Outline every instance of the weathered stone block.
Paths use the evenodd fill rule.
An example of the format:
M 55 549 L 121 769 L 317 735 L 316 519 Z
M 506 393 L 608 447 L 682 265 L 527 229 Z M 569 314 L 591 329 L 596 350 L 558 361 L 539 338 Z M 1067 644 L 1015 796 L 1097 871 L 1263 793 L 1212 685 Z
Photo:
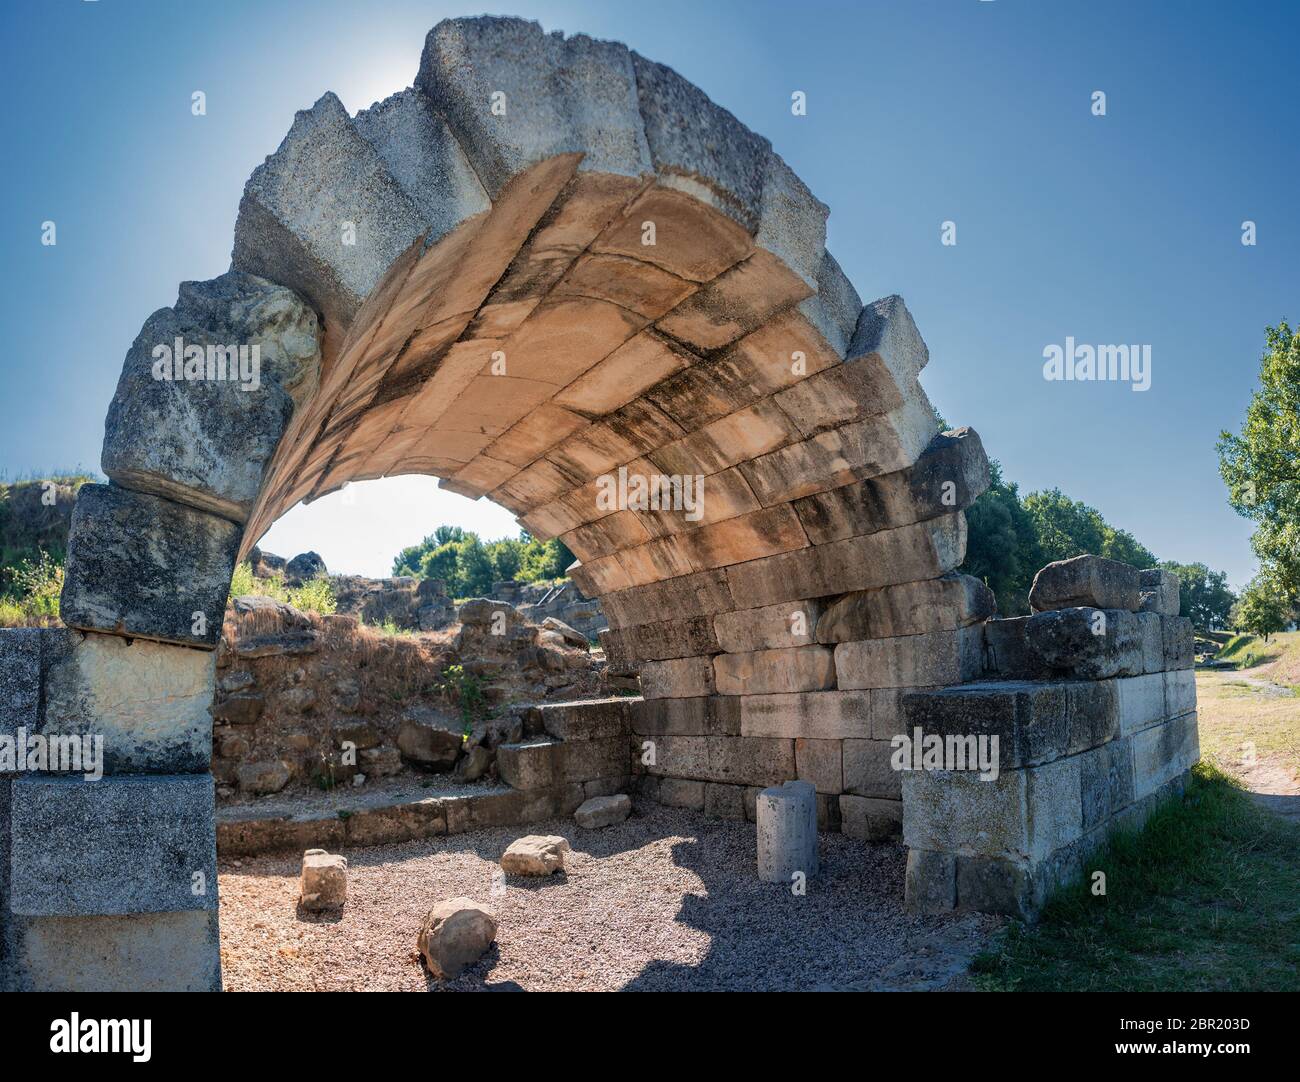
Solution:
M 127 776 L 88 781 L 70 777 L 24 776 L 13 782 L 11 911 L 32 916 L 82 916 L 217 909 L 213 779 L 209 775 Z
M 894 747 L 890 741 L 850 739 L 843 741 L 843 787 L 845 792 L 858 796 L 902 800 L 902 771 L 893 769 Z
M 806 646 L 787 649 L 763 650 L 740 654 L 720 654 L 713 659 L 717 691 L 724 695 L 763 695 L 826 690 L 835 688 L 835 660 L 831 650 L 821 646 Z
M 1121 676 L 1136 676 L 1144 674 L 1145 666 L 1139 621 L 1134 613 L 1119 609 L 1069 608 L 1038 613 L 1029 618 L 1025 634 L 1028 647 L 1048 669 L 1057 674 L 1085 680 L 1098 680 Z
M 685 808 L 695 810 L 703 810 L 705 806 L 705 784 L 701 781 L 664 777 L 659 780 L 656 800 L 665 806 Z
M 1163 626 L 1165 670 L 1193 669 L 1195 663 L 1194 644 L 1194 632 L 1192 620 L 1186 617 L 1161 616 Z
M 108 415 L 102 461 L 104 472 L 120 487 L 157 495 L 238 522 L 246 520 L 258 495 L 266 468 L 294 410 L 293 391 L 301 385 L 314 388 L 320 356 L 320 333 L 315 312 L 292 291 L 252 275 L 235 270 L 210 281 L 182 283 L 176 306 L 152 314 L 128 353 Z
M 214 688 L 216 652 L 101 634 L 53 628 L 42 631 L 45 660 L 45 708 L 39 731 L 49 736 L 103 737 L 103 770 L 109 774 L 180 774 L 207 771 L 211 759 L 212 721 L 209 710 Z
M 518 790 L 535 790 L 548 789 L 559 783 L 562 776 L 561 757 L 563 745 L 552 740 L 535 740 L 525 743 L 500 745 L 497 749 L 497 764 L 500 777 L 505 783 Z
M 909 846 L 928 850 L 1019 859 L 1041 858 L 1078 837 L 1082 828 L 1080 764 L 1076 756 L 1021 770 L 1004 771 L 994 780 L 982 781 L 979 775 L 968 771 L 908 771 L 903 777 L 904 838 Z
M 1163 629 L 1161 617 L 1153 612 L 1142 611 L 1135 614 L 1143 662 L 1143 673 L 1162 673 L 1165 669 L 1163 642 Z
M 963 750 L 969 768 L 977 762 L 977 741 L 982 738 L 997 739 L 997 768 L 1005 770 L 1046 762 L 1066 755 L 1069 744 L 1069 685 L 1061 683 L 990 682 L 905 694 L 902 699 L 908 730 L 920 729 L 923 736 L 937 736 Z
M 925 686 L 960 683 L 978 678 L 983 672 L 983 635 L 979 625 L 947 631 L 853 642 L 840 642 L 835 648 L 835 664 L 838 686 L 842 689 L 853 689 Z
M 631 724 L 634 733 L 645 736 L 670 735 L 739 735 L 741 731 L 741 713 L 742 699 L 732 696 L 716 696 L 670 699 L 629 700 Z
M 1082 555 L 1048 564 L 1036 574 L 1029 596 L 1031 610 L 1036 612 L 1083 607 L 1136 611 L 1140 602 L 1139 571 L 1129 565 L 1092 555 Z
M 847 594 L 832 602 L 816 624 L 816 642 L 827 643 L 911 636 L 956 629 L 985 621 L 997 611 L 993 592 L 979 580 L 969 575 L 950 573 L 939 578 Z
M 908 853 L 905 880 L 905 905 L 908 912 L 919 915 L 937 915 L 952 911 L 956 904 L 956 872 L 957 858 L 953 854 L 910 849 Z
M 546 733 L 566 742 L 600 740 L 629 735 L 632 731 L 630 721 L 633 700 L 626 697 L 612 697 L 601 699 L 566 703 L 544 704 L 536 707 L 538 726 Z
M 844 790 L 842 756 L 842 740 L 795 739 L 795 752 L 797 775 L 799 779 L 811 783 L 818 793 L 839 794 Z
M 713 695 L 715 689 L 713 659 L 707 656 L 676 659 L 645 663 L 641 667 L 640 675 L 642 692 L 645 699 L 674 698 L 684 698 Z
M 1165 695 L 1166 673 L 1154 673 L 1141 676 L 1120 679 L 1113 681 L 1119 700 L 1119 733 L 1126 736 L 1163 721 L 1169 715 Z
M 1071 755 L 1112 740 L 1120 731 L 1121 707 L 1117 685 L 1119 681 L 1082 681 L 1066 683 L 1067 699 L 1068 738 L 1067 753 Z
M 599 829 L 622 822 L 627 818 L 631 811 L 631 799 L 625 794 L 589 797 L 580 805 L 574 814 L 577 824 L 586 829 Z
M 716 653 L 724 649 L 714 633 L 713 621 L 709 616 L 700 615 L 678 620 L 668 620 L 601 632 L 601 639 L 611 664 L 618 664 L 620 659 L 627 659 L 620 666 L 621 671 L 634 671 L 638 662 L 665 660 Z
M 1030 649 L 1026 637 L 1030 617 L 1016 617 L 1001 619 L 990 619 L 984 626 L 986 649 L 986 663 L 992 676 L 1009 680 L 1033 680 L 1050 678 L 1050 671 L 1038 654 Z
M 322 849 L 311 849 L 304 852 L 300 878 L 300 893 L 299 904 L 308 911 L 321 912 L 339 909 L 346 905 L 347 891 L 347 859 L 341 855 L 329 853 Z
M 107 632 L 213 649 L 219 640 L 230 583 L 241 534 L 240 528 L 230 521 L 150 495 L 128 491 L 113 485 L 85 485 L 80 490 L 71 523 L 61 614 L 64 624 L 83 630 Z
M 885 841 L 897 837 L 902 829 L 904 818 L 904 803 L 900 801 L 865 797 L 843 794 L 838 798 L 841 817 L 841 832 L 847 836 L 867 841 Z
M 705 785 L 704 800 L 704 812 L 713 817 L 742 821 L 746 818 L 745 797 L 745 786 L 711 783 Z
M 1157 568 L 1139 571 L 1140 601 L 1140 611 L 1175 617 L 1180 614 L 1180 576 Z
M 830 739 L 849 737 L 867 738 L 871 731 L 870 717 L 871 694 L 862 692 L 821 691 L 814 692 L 765 695 L 746 694 L 739 698 L 740 732 L 744 736 Z
M 1081 824 L 1084 833 L 1104 824 L 1133 802 L 1133 761 L 1131 738 L 1121 738 L 1087 751 L 1080 755 L 1080 786 L 1082 817 Z
M 137 913 L 122 915 L 18 918 L 14 923 L 17 941 L 12 962 L 14 990 L 41 992 L 87 992 L 120 993 L 125 989 L 142 992 L 220 992 L 222 987 L 218 922 L 216 910 Z
M 716 615 L 713 621 L 718 643 L 722 651 L 735 654 L 763 650 L 790 648 L 809 645 L 816 642 L 816 629 L 825 604 L 821 599 L 806 599 L 750 609 L 743 609 Z
M 1034 918 L 1041 900 L 1030 864 L 1020 859 L 971 855 L 959 855 L 956 860 L 956 884 L 957 906 L 961 909 L 1009 916 L 1026 921 Z
M 41 689 L 41 630 L 34 628 L 0 628 L 0 734 L 14 737 L 19 727 L 35 732 L 38 725 L 38 713 Z
M 1190 669 L 1179 669 L 1166 672 L 1164 678 L 1166 713 L 1167 717 L 1178 717 L 1197 710 L 1197 691 L 1195 673 Z
M 1199 758 L 1199 747 L 1196 714 L 1189 714 L 1143 730 L 1132 736 L 1133 760 L 1133 794 L 1136 801 L 1152 794 L 1191 768 Z

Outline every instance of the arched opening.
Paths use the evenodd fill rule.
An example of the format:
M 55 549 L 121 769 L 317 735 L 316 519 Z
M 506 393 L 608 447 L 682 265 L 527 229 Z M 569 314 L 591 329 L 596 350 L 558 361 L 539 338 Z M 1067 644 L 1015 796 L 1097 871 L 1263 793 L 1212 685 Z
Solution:
M 153 315 L 130 352 L 109 417 L 103 464 L 111 484 L 83 489 L 73 526 L 63 607 L 87 722 L 105 728 L 113 783 L 89 792 L 69 784 L 22 797 L 77 824 L 136 818 L 135 840 L 105 839 L 76 899 L 23 896 L 31 943 L 47 921 L 85 915 L 120 922 L 112 933 L 137 943 L 157 925 L 179 943 L 161 985 L 210 987 L 217 977 L 209 732 L 192 706 L 214 687 L 214 655 L 232 569 L 285 510 L 359 480 L 423 472 L 453 491 L 506 506 L 534 536 L 562 538 L 579 559 L 570 576 L 608 616 L 607 654 L 640 677 L 643 698 L 619 710 L 592 771 L 528 787 L 481 811 L 443 808 L 444 830 L 456 815 L 529 817 L 572 800 L 571 784 L 633 774 L 646 794 L 734 816 L 755 788 L 799 777 L 817 786 L 822 826 L 871 838 L 898 832 L 903 802 L 880 768 L 905 689 L 959 683 L 979 673 L 983 641 L 967 631 L 989 614 L 979 585 L 952 573 L 965 553 L 965 509 L 988 483 L 987 461 L 973 431 L 941 433 L 918 379 L 929 353 L 900 297 L 863 304 L 825 246 L 826 211 L 767 143 L 673 72 L 612 43 L 549 34 L 516 19 L 444 21 L 429 34 L 415 86 L 351 118 L 332 94 L 297 116 L 287 137 L 248 182 L 237 223 L 231 272 L 210 282 L 184 284 L 176 306 Z M 94 689 L 134 681 L 145 667 L 169 710 L 124 720 L 96 706 Z M 554 722 L 573 736 L 589 722 L 565 715 Z M 520 783 L 534 766 L 522 751 L 513 768 Z

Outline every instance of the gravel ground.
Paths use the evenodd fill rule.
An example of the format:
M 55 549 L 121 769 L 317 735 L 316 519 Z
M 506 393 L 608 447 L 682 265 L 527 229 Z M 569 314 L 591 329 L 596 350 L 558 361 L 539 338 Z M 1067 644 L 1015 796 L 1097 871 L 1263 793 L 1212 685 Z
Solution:
M 222 960 L 227 990 L 711 990 L 932 989 L 963 987 L 966 963 L 999 924 L 993 917 L 910 918 L 901 910 L 905 850 L 898 844 L 870 844 L 835 834 L 822 836 L 822 871 L 800 898 L 784 886 L 759 883 L 754 870 L 754 827 L 638 800 L 634 815 L 623 824 L 590 833 L 566 819 L 349 852 L 349 900 L 341 914 L 322 917 L 296 912 L 299 858 L 266 857 L 220 862 Z M 497 941 L 480 962 L 446 985 L 428 978 L 414 946 L 426 910 L 443 898 L 465 895 L 494 907 L 500 920 Z M 564 835 L 573 846 L 564 872 L 542 879 L 502 878 L 496 862 L 510 841 L 527 833 Z

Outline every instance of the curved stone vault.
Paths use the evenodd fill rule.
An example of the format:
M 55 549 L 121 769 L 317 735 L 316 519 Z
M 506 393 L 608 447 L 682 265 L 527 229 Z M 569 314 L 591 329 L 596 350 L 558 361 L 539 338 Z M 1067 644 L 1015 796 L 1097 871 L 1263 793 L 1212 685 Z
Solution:
M 359 480 L 409 473 L 436 475 L 446 489 L 505 505 L 534 536 L 561 537 L 578 557 L 571 576 L 607 613 L 610 663 L 641 673 L 631 773 L 659 779 L 660 798 L 739 815 L 753 788 L 799 777 L 816 783 L 823 827 L 874 837 L 897 833 L 903 820 L 901 785 L 885 764 L 889 738 L 901 729 L 900 692 L 970 681 L 985 664 L 979 625 L 994 609 L 983 584 L 954 572 L 965 556 L 965 510 L 988 484 L 988 463 L 973 431 L 942 432 L 918 379 L 929 353 L 900 297 L 863 303 L 825 246 L 827 211 L 766 141 L 675 73 L 615 43 L 551 34 L 518 19 L 444 21 L 429 33 L 414 86 L 351 117 L 332 93 L 298 114 L 282 144 L 251 176 L 240 205 L 230 272 L 212 281 L 183 283 L 175 306 L 152 314 L 130 350 L 109 416 L 102 464 L 110 484 L 85 487 L 75 513 L 63 602 L 64 640 L 35 640 L 43 682 L 74 688 L 106 734 L 109 770 L 133 790 L 101 784 L 94 794 L 63 778 L 24 789 L 25 808 L 92 821 L 117 808 L 142 808 L 140 838 L 103 840 L 102 869 L 134 863 L 137 890 L 71 902 L 27 885 L 15 909 L 38 944 L 40 921 L 88 915 L 125 922 L 114 935 L 141 935 L 138 914 L 153 914 L 180 951 L 170 985 L 212 986 L 216 868 L 211 852 L 210 720 L 187 706 L 209 692 L 232 567 L 285 510 Z M 662 495 L 699 496 L 687 506 L 640 506 L 606 499 L 621 477 L 625 488 L 667 477 Z M 105 709 L 104 680 L 130 681 L 147 672 L 148 700 L 168 711 Z

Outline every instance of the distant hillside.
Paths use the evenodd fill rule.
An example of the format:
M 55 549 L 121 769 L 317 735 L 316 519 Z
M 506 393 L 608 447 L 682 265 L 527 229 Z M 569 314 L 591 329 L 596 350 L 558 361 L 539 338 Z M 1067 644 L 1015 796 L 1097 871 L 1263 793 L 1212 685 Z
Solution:
M 81 485 L 95 478 L 87 474 L 70 474 L 47 478 L 0 484 L 0 566 L 8 567 L 42 549 L 61 561 L 65 552 L 72 510 Z

